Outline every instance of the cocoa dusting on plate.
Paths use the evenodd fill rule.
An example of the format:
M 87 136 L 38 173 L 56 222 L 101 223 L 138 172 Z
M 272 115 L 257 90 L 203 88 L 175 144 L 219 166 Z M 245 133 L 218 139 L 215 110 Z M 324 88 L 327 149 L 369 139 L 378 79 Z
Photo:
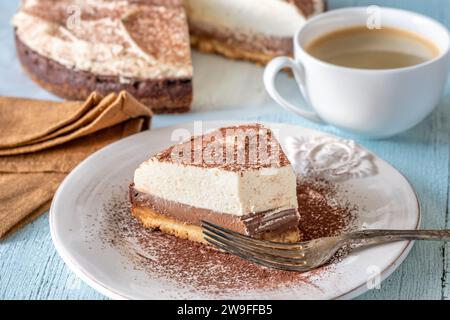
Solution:
M 326 180 L 319 179 L 309 180 L 300 181 L 297 185 L 297 195 L 300 217 L 299 228 L 302 234 L 302 240 L 306 241 L 323 237 L 336 236 L 350 230 L 355 224 L 357 216 L 358 207 L 346 201 L 339 200 L 345 192 L 335 184 Z
M 101 239 L 107 244 L 119 249 L 120 253 L 126 255 L 134 264 L 136 269 L 146 271 L 151 277 L 171 282 L 179 286 L 188 287 L 205 293 L 218 295 L 235 290 L 273 290 L 279 288 L 289 288 L 301 284 L 315 287 L 314 279 L 324 276 L 333 266 L 332 264 L 306 273 L 293 272 L 270 269 L 248 262 L 238 257 L 225 253 L 220 252 L 204 245 L 181 239 L 163 233 L 159 231 L 153 231 L 143 228 L 138 220 L 132 217 L 128 202 L 123 195 L 112 200 L 105 209 L 106 220 L 103 222 Z M 334 198 L 339 192 L 338 188 L 324 181 L 308 181 L 298 185 L 299 210 L 302 217 L 300 226 L 304 239 L 311 239 L 318 236 L 332 236 L 345 231 L 350 228 L 356 213 L 356 208 L 348 205 L 340 206 Z

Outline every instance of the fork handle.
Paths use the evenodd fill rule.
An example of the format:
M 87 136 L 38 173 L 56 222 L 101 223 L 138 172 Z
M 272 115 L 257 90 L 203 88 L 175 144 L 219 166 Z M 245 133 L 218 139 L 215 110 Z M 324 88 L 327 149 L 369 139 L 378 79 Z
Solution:
M 384 243 L 400 241 L 407 240 L 417 240 L 440 241 L 450 241 L 450 230 L 364 230 L 348 234 L 346 238 L 353 244 L 362 245 L 372 245 Z

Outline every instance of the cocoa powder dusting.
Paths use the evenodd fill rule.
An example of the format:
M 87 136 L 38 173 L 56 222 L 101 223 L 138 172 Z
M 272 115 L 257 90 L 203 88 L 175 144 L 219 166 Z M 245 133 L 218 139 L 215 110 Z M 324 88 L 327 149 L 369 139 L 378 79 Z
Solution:
M 102 222 L 102 231 L 101 238 L 104 243 L 118 249 L 120 253 L 128 257 L 134 264 L 136 269 L 146 271 L 151 277 L 171 282 L 177 286 L 183 286 L 209 294 L 220 296 L 221 294 L 244 290 L 274 290 L 278 288 L 289 288 L 301 284 L 318 289 L 313 280 L 325 276 L 333 268 L 333 264 L 305 273 L 292 272 L 270 269 L 251 263 L 240 258 L 203 245 L 171 236 L 156 230 L 154 231 L 143 228 L 139 221 L 132 217 L 126 196 L 122 195 L 113 199 L 105 209 L 107 219 Z M 350 229 L 355 218 L 356 208 L 348 205 L 340 206 L 334 199 L 338 192 L 338 188 L 324 181 L 301 182 L 298 186 L 299 211 L 301 216 L 300 228 L 305 240 L 317 237 L 335 235 Z
M 337 200 L 345 190 L 340 190 L 338 186 L 326 180 L 319 179 L 309 180 L 300 181 L 297 185 L 297 194 L 300 217 L 299 228 L 302 234 L 302 240 L 306 241 L 323 237 L 335 236 L 351 230 L 354 226 L 356 221 L 358 208 L 356 205 Z

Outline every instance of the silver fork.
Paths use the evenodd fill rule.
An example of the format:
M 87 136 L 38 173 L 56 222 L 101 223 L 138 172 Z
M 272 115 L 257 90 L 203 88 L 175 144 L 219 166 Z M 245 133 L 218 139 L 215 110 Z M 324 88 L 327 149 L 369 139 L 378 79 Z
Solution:
M 349 233 L 338 236 L 317 239 L 309 241 L 287 244 L 289 243 L 279 243 L 254 239 L 249 237 L 213 224 L 206 221 L 202 221 L 202 226 L 204 238 L 207 242 L 220 249 L 255 263 L 271 268 L 285 270 L 306 272 L 323 265 L 329 261 L 336 253 L 339 249 L 347 247 L 352 249 L 405 240 L 419 240 L 450 241 L 450 230 L 366 230 Z

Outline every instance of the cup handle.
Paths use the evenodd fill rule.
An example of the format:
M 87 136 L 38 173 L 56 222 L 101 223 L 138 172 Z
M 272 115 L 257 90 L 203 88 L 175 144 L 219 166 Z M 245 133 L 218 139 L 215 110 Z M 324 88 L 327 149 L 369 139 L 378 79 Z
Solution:
M 283 69 L 288 68 L 292 69 L 296 81 L 305 100 L 309 103 L 309 102 L 305 94 L 304 73 L 304 69 L 303 65 L 288 57 L 278 57 L 269 62 L 265 69 L 263 79 L 265 87 L 272 99 L 287 110 L 295 113 L 311 121 L 323 123 L 323 122 L 315 112 L 307 110 L 301 107 L 297 107 L 290 103 L 281 96 L 275 86 L 275 80 L 278 73 Z

